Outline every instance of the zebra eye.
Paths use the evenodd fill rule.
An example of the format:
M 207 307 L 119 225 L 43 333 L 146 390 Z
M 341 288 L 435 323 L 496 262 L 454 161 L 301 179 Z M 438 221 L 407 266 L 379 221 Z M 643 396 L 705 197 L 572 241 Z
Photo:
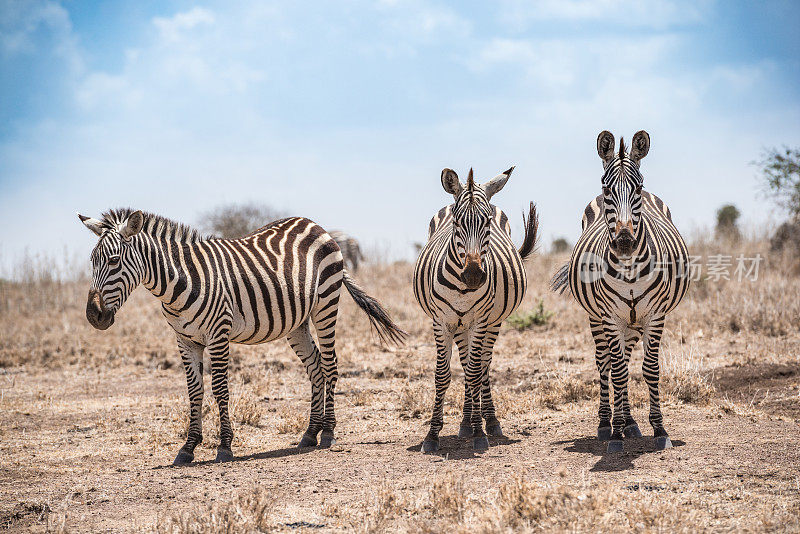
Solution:
M 603 187 L 603 193 L 605 196 L 609 196 L 611 195 L 611 191 L 609 187 Z
M 118 255 L 112 255 L 114 256 L 110 256 L 108 261 L 109 265 L 114 266 L 118 264 L 120 260 L 120 256 Z
M 635 189 L 637 195 L 642 193 L 642 186 L 640 185 L 636 187 L 636 191 Z

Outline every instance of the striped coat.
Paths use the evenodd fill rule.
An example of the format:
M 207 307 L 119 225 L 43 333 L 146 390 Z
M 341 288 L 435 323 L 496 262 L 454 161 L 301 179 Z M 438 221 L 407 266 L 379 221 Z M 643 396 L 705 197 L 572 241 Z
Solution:
M 666 316 L 680 303 L 689 286 L 689 255 L 684 241 L 672 221 L 670 210 L 660 198 L 643 190 L 643 178 L 639 168 L 641 159 L 649 152 L 650 136 L 642 130 L 634 136 L 629 155 L 623 141 L 615 152 L 613 135 L 605 131 L 598 136 L 598 152 L 604 163 L 604 173 L 601 180 L 602 194 L 594 199 L 584 211 L 581 236 L 575 246 L 570 261 L 557 272 L 552 283 L 553 289 L 562 292 L 568 289 L 587 314 L 595 345 L 596 364 L 600 375 L 600 397 L 598 438 L 609 441 L 608 450 L 613 453 L 623 449 L 622 437 L 637 437 L 642 435 L 630 412 L 628 397 L 628 363 L 632 349 L 640 339 L 644 339 L 643 375 L 648 385 L 650 400 L 650 420 L 658 448 L 668 448 L 672 445 L 664 428 L 659 399 L 659 349 Z M 613 421 L 609 397 L 609 373 L 614 389 Z
M 240 239 L 205 238 L 189 228 L 159 216 L 126 209 L 108 211 L 101 220 L 80 216 L 82 222 L 100 238 L 92 254 L 93 274 L 87 304 L 87 320 L 98 329 L 107 329 L 131 292 L 141 284 L 162 302 L 162 313 L 175 332 L 186 375 L 190 402 L 189 434 L 174 463 L 181 464 L 193 461 L 195 447 L 202 441 L 201 412 L 203 393 L 203 351 L 208 350 L 211 363 L 212 387 L 220 412 L 220 440 L 217 461 L 230 460 L 233 434 L 228 412 L 229 343 L 257 344 L 286 337 L 304 365 L 312 385 L 310 423 L 300 442 L 301 447 L 316 445 L 318 434 L 322 432 L 320 444 L 329 447 L 334 441 L 334 394 L 338 378 L 335 336 L 340 291 L 343 283 L 359 306 L 366 312 L 382 339 L 399 341 L 404 334 L 391 320 L 379 303 L 361 290 L 344 270 L 339 246 L 318 224 L 299 216 L 275 221 Z M 311 334 L 312 325 L 317 333 L 319 347 Z
M 475 449 L 488 448 L 488 440 L 483 428 L 484 419 L 489 435 L 502 435 L 500 424 L 496 417 L 490 389 L 489 370 L 493 348 L 503 320 L 518 307 L 525 293 L 527 280 L 523 261 L 533 254 L 538 222 L 535 207 L 531 206 L 522 248 L 518 252 L 511 239 L 508 217 L 488 200 L 505 186 L 513 168 L 482 185 L 475 183 L 471 169 L 466 186 L 460 183 L 454 171 L 446 168 L 442 174 L 442 183 L 445 190 L 454 196 L 454 204 L 444 207 L 434 216 L 429 225 L 428 241 L 421 251 L 414 272 L 414 294 L 423 311 L 431 318 L 437 347 L 437 358 L 435 378 L 435 398 L 429 433 L 423 442 L 422 452 L 433 452 L 439 449 L 438 435 L 443 425 L 443 399 L 451 380 L 450 363 L 453 341 L 457 345 L 465 375 L 464 415 L 459 433 L 463 437 L 472 436 Z

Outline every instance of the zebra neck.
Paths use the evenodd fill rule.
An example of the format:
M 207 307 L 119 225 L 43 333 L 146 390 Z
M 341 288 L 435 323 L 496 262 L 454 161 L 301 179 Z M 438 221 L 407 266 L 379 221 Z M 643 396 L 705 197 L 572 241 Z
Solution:
M 171 306 L 180 296 L 191 290 L 192 278 L 191 274 L 187 272 L 186 263 L 202 256 L 187 254 L 189 248 L 193 247 L 197 243 L 167 235 L 154 235 L 143 232 L 138 237 L 136 244 L 143 260 L 142 285 L 167 306 Z

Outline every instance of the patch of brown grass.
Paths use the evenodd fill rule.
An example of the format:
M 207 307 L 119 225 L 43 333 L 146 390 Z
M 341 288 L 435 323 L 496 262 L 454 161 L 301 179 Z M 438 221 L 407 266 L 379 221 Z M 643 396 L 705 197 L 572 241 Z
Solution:
M 231 500 L 215 505 L 199 513 L 195 510 L 186 513 L 161 517 L 155 527 L 154 532 L 161 534 L 232 534 L 244 532 L 267 532 L 273 530 L 275 525 L 271 521 L 272 515 L 277 499 L 275 495 L 260 487 L 256 487 L 249 491 L 240 493 Z
M 685 352 L 672 350 L 672 348 L 666 343 L 662 348 L 659 390 L 660 394 L 664 400 L 701 405 L 707 405 L 711 400 L 714 390 L 708 378 L 708 373 L 704 366 L 702 357 L 698 356 L 690 345 Z
M 285 409 L 279 412 L 280 417 L 275 426 L 276 431 L 281 434 L 295 434 L 304 431 L 308 425 L 308 415 L 306 412 L 294 409 Z
M 432 386 L 428 385 L 428 387 L 420 383 L 410 382 L 405 383 L 400 391 L 398 399 L 398 408 L 403 418 L 421 418 L 432 406 Z

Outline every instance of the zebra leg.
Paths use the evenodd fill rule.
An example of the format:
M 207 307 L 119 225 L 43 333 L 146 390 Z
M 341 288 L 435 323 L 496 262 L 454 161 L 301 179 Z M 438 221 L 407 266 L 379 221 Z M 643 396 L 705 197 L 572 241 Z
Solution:
M 590 319 L 590 327 L 595 345 L 595 354 L 596 364 L 600 377 L 600 401 L 598 414 L 599 422 L 597 432 L 598 439 L 602 441 L 606 441 L 610 440 L 612 432 L 611 423 L 611 409 L 609 399 L 609 380 L 610 356 L 606 339 L 602 324 L 599 320 Z
M 194 449 L 203 441 L 202 430 L 202 405 L 204 393 L 203 374 L 203 352 L 205 347 L 179 335 L 178 338 L 178 346 L 185 372 L 190 406 L 190 420 L 186 443 L 182 446 L 172 465 L 185 465 L 194 461 Z
M 429 432 L 424 439 L 421 451 L 425 453 L 436 452 L 439 448 L 439 434 L 443 426 L 443 406 L 445 394 L 451 382 L 450 360 L 452 355 L 453 334 L 443 325 L 434 322 L 433 328 L 437 347 L 437 357 L 435 375 L 435 397 Z
M 465 377 L 464 386 L 463 416 L 459 427 L 458 437 L 463 438 L 472 438 L 473 432 L 471 423 L 472 401 L 468 382 Z M 466 332 L 462 331 L 455 334 L 455 342 L 458 348 L 460 361 L 462 369 L 466 376 L 467 364 L 468 360 L 469 348 Z
M 480 407 L 481 405 L 481 385 L 485 367 L 483 357 L 483 343 L 487 334 L 486 325 L 476 325 L 469 334 L 470 338 L 469 347 L 470 345 L 469 359 L 464 379 L 468 381 L 472 403 L 471 421 L 473 432 L 473 448 L 476 450 L 487 450 L 489 447 L 488 439 L 483 428 L 483 421 Z
M 631 415 L 627 388 L 626 386 L 623 404 L 623 408 L 624 424 L 623 433 L 626 438 L 640 438 L 642 435 L 638 425 Z M 641 335 L 637 330 L 629 330 L 624 343 L 624 359 L 626 371 L 628 369 L 631 355 L 633 349 L 640 339 Z
M 610 354 L 611 375 L 614 391 L 614 411 L 612 421 L 612 432 L 607 450 L 609 452 L 621 452 L 623 448 L 623 429 L 625 425 L 625 411 L 624 407 L 627 402 L 628 370 L 624 347 L 624 334 L 618 326 L 610 322 L 603 321 Z
M 672 448 L 672 443 L 663 425 L 663 420 L 660 408 L 659 389 L 659 353 L 665 318 L 660 317 L 651 321 L 645 330 L 644 343 L 644 355 L 642 371 L 649 389 L 650 410 L 649 421 L 654 430 L 654 434 L 657 450 Z
M 298 448 L 317 446 L 317 436 L 322 428 L 324 412 L 323 403 L 324 380 L 320 353 L 311 335 L 308 321 L 306 321 L 287 336 L 290 345 L 303 364 L 311 383 L 311 407 L 309 425 L 298 444 Z
M 489 436 L 502 437 L 503 433 L 500 423 L 496 416 L 495 408 L 492 400 L 489 373 L 493 352 L 493 348 L 500 331 L 500 325 L 496 325 L 488 329 L 482 346 L 483 352 L 482 360 L 483 370 L 483 374 L 481 384 L 481 408 L 482 416 L 486 423 L 486 431 Z
M 226 335 L 208 345 L 208 349 L 211 363 L 212 390 L 219 409 L 220 441 L 215 462 L 227 462 L 233 459 L 231 448 L 233 433 L 229 415 L 229 400 L 228 377 L 229 355 L 229 342 Z
M 338 381 L 338 373 L 337 356 L 335 350 L 335 332 L 338 310 L 338 291 L 335 291 L 335 299 L 330 300 L 315 313 L 313 319 L 321 352 L 321 363 L 325 387 L 324 417 L 319 447 L 328 448 L 335 444 L 334 432 L 336 421 L 334 405 L 336 385 Z

